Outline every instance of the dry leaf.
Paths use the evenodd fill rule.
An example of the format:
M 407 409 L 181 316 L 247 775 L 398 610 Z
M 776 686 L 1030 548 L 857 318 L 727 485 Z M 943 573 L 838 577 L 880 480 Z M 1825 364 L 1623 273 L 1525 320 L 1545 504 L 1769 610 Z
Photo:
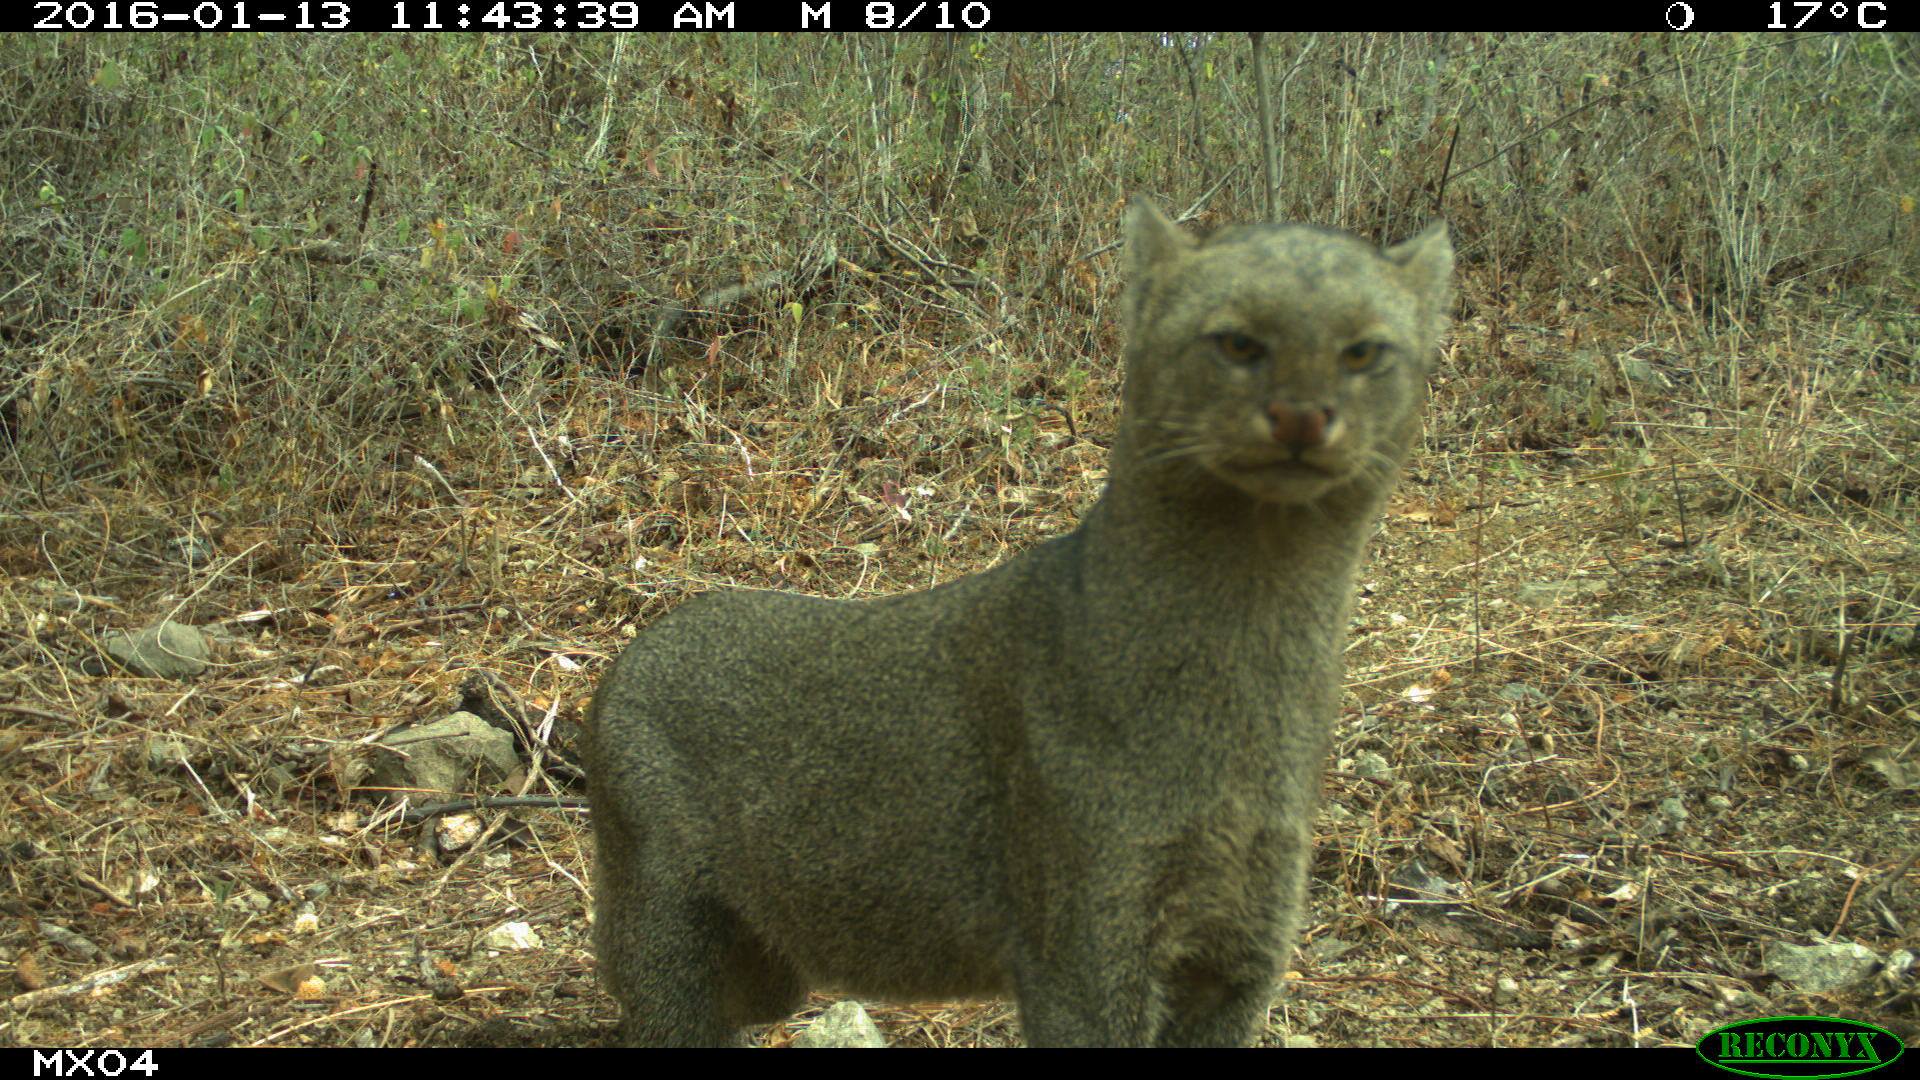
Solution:
M 31 951 L 23 951 L 16 956 L 14 963 L 15 980 L 24 990 L 31 991 L 42 989 L 46 984 L 46 978 L 38 962 L 36 954 Z
M 318 968 L 316 964 L 308 963 L 258 975 L 258 981 L 270 989 L 287 994 L 297 993 L 304 983 L 315 978 Z

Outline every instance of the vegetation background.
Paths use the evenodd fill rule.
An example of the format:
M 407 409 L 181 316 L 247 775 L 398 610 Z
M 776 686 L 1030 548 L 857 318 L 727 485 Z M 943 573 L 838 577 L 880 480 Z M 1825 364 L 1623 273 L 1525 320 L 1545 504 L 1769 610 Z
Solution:
M 1720 1022 L 1773 1013 L 1841 1013 L 1914 1035 L 1914 857 L 1920 850 L 1920 368 L 1919 45 L 1912 36 L 1265 35 L 1271 175 L 1248 36 L 1176 35 L 0 36 L 0 905 L 0 1042 L 35 1045 L 560 1043 L 601 1039 L 614 1007 L 593 985 L 585 918 L 592 871 L 575 811 L 485 809 L 486 849 L 441 850 L 356 781 L 372 736 L 441 713 L 470 670 L 492 673 L 539 714 L 576 716 L 603 664 L 634 632 L 696 590 L 738 584 L 856 597 L 920 588 L 976 571 L 1067 528 L 1098 491 L 1119 395 L 1115 222 L 1127 196 L 1143 192 L 1203 227 L 1269 212 L 1393 241 L 1444 215 L 1460 252 L 1461 298 L 1424 442 L 1364 572 L 1308 932 L 1269 1036 L 1330 1044 L 1688 1044 Z M 166 618 L 216 632 L 215 666 L 190 681 L 138 677 L 100 663 L 102 637 Z M 1006 1003 L 871 1003 L 894 1043 L 999 1044 L 1018 1038 Z M 1780 945 L 1859 944 L 1884 965 L 1842 986 L 1809 991 L 1777 963 Z M 543 944 L 514 952 L 484 932 L 525 921 Z M 566 792 L 536 760 L 513 790 Z M 110 994 L 59 993 L 105 971 L 124 976 Z M 759 1034 L 784 1044 L 814 1013 Z

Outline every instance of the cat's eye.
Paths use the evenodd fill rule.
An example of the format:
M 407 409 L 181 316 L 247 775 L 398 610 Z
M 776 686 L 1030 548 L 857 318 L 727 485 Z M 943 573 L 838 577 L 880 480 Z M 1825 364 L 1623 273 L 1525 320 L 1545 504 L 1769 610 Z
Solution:
M 1245 334 L 1229 332 L 1215 335 L 1215 340 L 1223 355 L 1234 362 L 1245 364 L 1256 362 L 1265 355 L 1265 347 L 1257 340 Z
M 1382 341 L 1361 341 L 1348 345 L 1341 353 L 1341 363 L 1350 371 L 1361 371 L 1371 367 L 1380 359 L 1387 347 Z

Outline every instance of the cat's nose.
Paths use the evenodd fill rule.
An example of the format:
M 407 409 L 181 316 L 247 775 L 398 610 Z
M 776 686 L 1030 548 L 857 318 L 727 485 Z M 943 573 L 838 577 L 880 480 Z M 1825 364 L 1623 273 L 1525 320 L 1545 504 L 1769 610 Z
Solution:
M 1273 438 L 1280 444 L 1302 449 L 1326 445 L 1335 426 L 1336 420 L 1332 408 L 1317 406 L 1304 406 L 1289 402 L 1275 401 L 1269 403 L 1267 409 Z

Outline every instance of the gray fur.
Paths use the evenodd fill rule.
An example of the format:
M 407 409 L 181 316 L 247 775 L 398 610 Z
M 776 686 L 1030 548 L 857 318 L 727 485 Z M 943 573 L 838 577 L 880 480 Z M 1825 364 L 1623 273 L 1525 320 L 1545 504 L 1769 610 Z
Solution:
M 1126 388 L 1107 489 L 1074 530 L 985 572 L 924 592 L 854 602 L 750 590 L 704 594 L 654 624 L 618 660 L 597 691 L 586 745 L 597 850 L 595 939 L 601 978 L 624 1008 L 621 1038 L 635 1044 L 727 1044 L 742 1024 L 785 1019 L 813 986 L 902 1001 L 1013 995 L 1030 1044 L 1248 1044 L 1261 1028 L 1302 911 L 1313 818 L 1338 697 L 1353 575 L 1371 526 L 1417 434 L 1427 369 L 1451 309 L 1452 249 L 1442 224 L 1385 253 L 1347 234 L 1303 227 L 1241 226 L 1198 241 L 1139 200 L 1127 210 Z

